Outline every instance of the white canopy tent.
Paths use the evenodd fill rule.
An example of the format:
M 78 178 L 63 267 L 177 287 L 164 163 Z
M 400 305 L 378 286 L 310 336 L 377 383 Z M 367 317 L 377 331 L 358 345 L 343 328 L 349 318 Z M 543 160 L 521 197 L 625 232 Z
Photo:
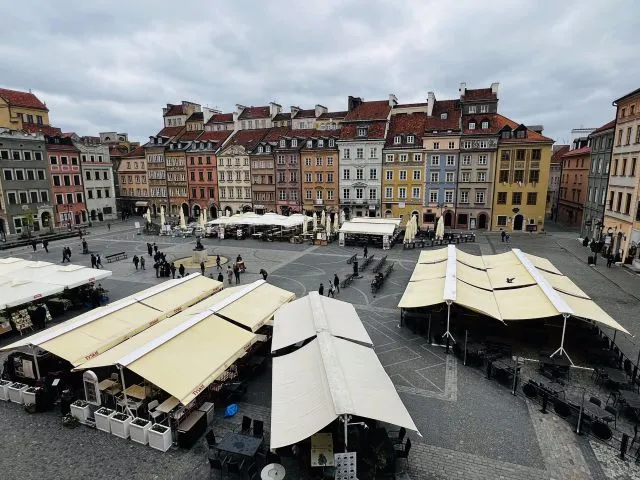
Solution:
M 208 222 L 208 226 L 217 225 L 236 225 L 259 226 L 279 226 L 285 228 L 289 228 L 302 225 L 304 221 L 310 221 L 310 218 L 302 214 L 294 214 L 289 216 L 285 216 L 273 213 L 267 213 L 262 215 L 251 212 L 236 214 L 229 217 L 222 217 Z
M 360 223 L 383 224 L 392 224 L 397 227 L 401 225 L 402 219 L 398 218 L 386 218 L 364 217 L 354 217 L 349 221 L 356 223 Z
M 377 223 L 361 222 L 349 221 L 343 223 L 339 230 L 341 233 L 350 234 L 375 235 L 383 235 L 392 236 L 396 228 L 396 225 L 392 223 L 383 223 L 375 222 Z

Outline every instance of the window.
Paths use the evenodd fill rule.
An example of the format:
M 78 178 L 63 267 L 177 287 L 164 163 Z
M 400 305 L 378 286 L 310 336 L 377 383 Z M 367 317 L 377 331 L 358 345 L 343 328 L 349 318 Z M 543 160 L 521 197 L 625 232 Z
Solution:
M 327 157 L 327 166 L 332 166 L 333 164 L 333 157 Z
M 435 150 L 439 150 L 439 142 L 434 142 L 433 145 L 433 149 Z
M 333 172 L 328 172 L 327 175 L 327 183 L 333 183 Z
M 322 166 L 323 164 L 323 159 L 321 157 L 317 157 L 316 160 L 316 166 Z
M 632 195 L 631 193 L 627 193 L 626 195 L 626 199 L 624 213 L 627 215 L 629 215 L 631 204 Z
M 472 142 L 469 140 L 465 140 L 463 143 L 463 148 L 466 149 L 470 149 L 472 146 Z
M 343 150 L 343 158 L 346 159 L 350 159 L 350 149 L 347 148 Z
M 37 174 L 38 180 L 45 180 L 45 171 L 43 170 L 37 170 Z
M 54 186 L 61 186 L 60 177 L 56 175 L 55 175 L 51 178 L 53 178 L 53 182 Z
M 469 202 L 468 197 L 469 193 L 467 190 L 463 190 L 461 191 L 460 192 L 460 203 L 464 203 L 465 204 Z
M 349 199 L 350 197 L 350 190 L 348 188 L 344 188 L 343 191 L 343 198 L 345 199 Z
M 498 192 L 497 197 L 497 204 L 506 204 L 507 202 L 507 192 Z
M 632 158 L 631 165 L 630 176 L 635 176 L 637 158 Z
M 438 183 L 439 181 L 439 172 L 431 172 L 430 179 L 431 182 L 434 183 Z
M 527 205 L 536 205 L 537 203 L 537 192 L 528 192 L 527 195 Z
M 445 112 L 440 114 L 440 119 L 442 120 L 446 120 L 448 116 L 449 115 Z
M 481 191 L 476 191 L 476 196 L 475 203 L 480 204 L 484 204 L 485 202 L 485 191 L 483 190 L 479 190 Z
M 312 148 L 313 146 L 313 141 L 311 140 L 307 140 L 306 145 L 307 148 Z M 262 147 L 261 146 L 260 151 L 262 151 Z
M 489 122 L 487 121 L 482 121 L 481 126 L 482 129 L 485 130 L 489 128 Z
M 497 226 L 506 226 L 507 222 L 507 216 L 503 215 L 499 215 L 497 216 L 497 220 L 496 222 Z
M 317 146 L 319 147 L 323 147 L 324 145 L 324 140 L 318 140 L 317 142 Z
M 391 187 L 386 187 L 385 190 L 385 197 L 386 199 L 390 199 L 393 198 L 393 188 Z
M 617 206 L 616 211 L 619 212 L 621 211 L 622 196 L 622 192 L 618 192 L 617 199 Z
M 406 154 L 400 154 L 399 159 L 400 162 L 407 162 L 408 160 L 408 155 Z
M 373 189 L 369 189 L 369 200 L 377 200 L 377 190 L 372 188 Z
M 387 170 L 386 173 L 386 180 L 391 181 L 393 180 L 393 170 Z
M 529 181 L 532 182 L 539 182 L 539 177 L 540 171 L 536 169 L 537 170 L 530 170 L 529 173 Z
M 13 179 L 13 174 L 12 170 L 6 169 L 3 171 L 4 175 L 4 179 L 8 181 L 14 180 Z
M 322 172 L 318 172 L 317 174 L 316 172 L 316 182 L 318 183 L 322 183 L 323 181 L 323 174 Z
M 8 192 L 8 202 L 10 205 L 14 205 L 17 204 L 17 197 L 15 192 Z
M 635 142 L 636 143 L 640 143 L 640 125 L 638 125 L 636 129 Z
M 434 166 L 439 166 L 440 164 L 440 156 L 438 155 L 432 155 L 431 158 L 431 165 Z
M 422 154 L 418 153 L 414 153 L 416 154 L 413 154 L 413 161 L 416 162 L 421 162 L 422 160 Z
M 312 200 L 312 191 L 310 190 L 305 190 L 305 198 L 308 200 Z
M 56 165 L 58 164 L 57 157 L 55 156 L 50 156 L 50 164 L 52 165 Z
M 470 182 L 470 172 L 466 171 L 468 172 L 462 172 L 461 175 L 461 182 Z
M 421 171 L 419 170 L 413 170 L 413 180 L 418 181 L 421 179 Z
M 476 106 L 469 106 L 468 111 L 468 113 L 473 114 L 474 114 L 478 111 L 477 110 Z
M 632 127 L 628 127 L 627 129 L 626 138 L 626 143 L 624 144 L 629 145 L 630 143 L 632 131 Z
M 343 180 L 350 180 L 350 169 L 343 169 Z
M 284 139 L 280 139 L 279 144 L 279 145 L 281 148 L 285 148 L 286 146 L 286 140 Z M 279 193 L 283 193 L 282 191 Z
M 521 203 L 522 193 L 520 192 L 513 192 L 512 195 L 512 204 L 515 205 L 520 205 Z
M 446 160 L 446 166 L 455 166 L 455 156 L 453 155 L 447 155 Z
M 505 150 L 503 151 L 502 152 L 501 159 L 504 160 L 510 160 L 510 152 L 509 150 Z
M 622 164 L 621 175 L 621 176 L 625 176 L 626 172 L 627 164 L 627 158 L 623 158 Z
M 467 166 L 471 164 L 471 155 L 470 155 L 467 154 L 462 156 L 462 165 L 467 165 Z
M 407 178 L 407 171 L 405 170 L 400 170 L 399 173 L 399 180 L 406 180 Z
M 357 130 L 357 136 L 363 137 L 367 135 L 367 128 L 361 127 L 360 126 Z
M 446 190 L 445 193 L 444 202 L 447 203 L 452 203 L 453 201 L 453 193 L 455 193 L 451 190 Z
M 482 154 L 478 156 L 478 165 L 487 165 L 488 160 L 488 156 L 486 154 Z
M 335 140 L 333 139 L 329 139 L 329 147 L 334 147 L 335 145 Z
M 359 168 L 357 169 L 356 170 L 356 180 L 362 180 L 363 178 L 363 169 Z
M 369 179 L 372 180 L 377 180 L 377 169 L 375 168 L 370 168 L 369 173 Z
M 477 172 L 477 182 L 486 182 L 486 172 Z
M 515 170 L 514 173 L 514 182 L 523 182 L 524 180 L 524 170 Z
M 453 183 L 455 180 L 455 172 L 446 172 L 445 175 L 445 179 L 446 183 Z
M 450 141 L 448 144 L 448 148 L 450 149 L 454 149 L 455 147 L 455 143 L 454 141 Z
M 474 122 L 469 122 L 468 127 L 469 130 L 475 130 L 476 126 L 476 123 Z
M 362 148 L 356 148 L 356 157 L 357 159 L 361 159 L 365 157 L 363 155 L 364 149 Z
M 436 190 L 430 190 L 429 194 L 430 202 L 433 203 L 437 203 L 438 201 L 438 193 L 440 193 Z
M 392 154 L 387 154 L 385 158 L 386 158 L 386 162 L 390 163 L 394 161 L 394 155 Z
M 305 173 L 305 181 L 306 183 L 310 183 L 312 180 L 312 174 L 310 173 Z
M 332 190 L 327 190 L 327 200 L 333 200 L 334 196 L 334 191 Z
M 406 187 L 399 187 L 398 192 L 398 198 L 401 199 L 406 199 Z
M 400 135 L 396 135 L 394 138 L 394 144 L 400 144 L 401 142 L 401 137 Z
M 79 186 L 77 185 L 81 185 L 81 180 L 80 175 L 74 175 L 73 178 L 74 185 Z
M 364 189 L 362 188 L 357 188 L 355 189 L 356 195 L 356 199 L 363 199 L 363 195 Z

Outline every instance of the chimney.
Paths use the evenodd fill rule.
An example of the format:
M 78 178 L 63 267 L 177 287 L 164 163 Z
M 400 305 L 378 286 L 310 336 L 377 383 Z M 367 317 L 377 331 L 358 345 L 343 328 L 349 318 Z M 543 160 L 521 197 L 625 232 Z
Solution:
M 361 97 L 357 97 L 349 96 L 348 99 L 348 111 L 351 111 L 355 109 L 359 106 L 360 106 L 363 101 Z
M 166 114 L 170 107 L 170 104 L 167 104 L 167 107 L 163 107 L 162 109 L 163 113 L 163 116 L 166 115 Z
M 328 108 L 321 105 L 317 104 L 315 106 L 315 118 L 317 118 L 323 114 L 326 113 L 328 113 Z
M 466 91 L 466 84 L 465 82 L 461 82 L 459 88 L 459 93 L 461 98 L 465 95 Z
M 273 119 L 277 114 L 281 113 L 282 107 L 278 104 L 274 102 L 270 102 L 269 104 L 270 110 L 270 118 Z
M 492 93 L 496 95 L 496 99 L 498 97 L 499 83 L 500 82 L 495 82 L 491 84 L 491 89 Z
M 434 92 L 430 91 L 429 93 L 428 91 L 427 104 L 427 116 L 431 117 L 432 116 L 435 103 L 435 96 Z
M 394 108 L 398 103 L 397 97 L 393 94 L 389 94 L 389 106 L 392 108 Z
M 296 106 L 290 106 L 291 118 L 293 119 L 299 112 L 301 110 L 300 107 Z

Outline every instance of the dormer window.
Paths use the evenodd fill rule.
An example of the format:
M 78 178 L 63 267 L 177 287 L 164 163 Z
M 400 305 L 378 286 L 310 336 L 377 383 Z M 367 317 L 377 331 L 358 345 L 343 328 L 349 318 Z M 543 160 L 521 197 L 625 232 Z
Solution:
M 313 146 L 313 144 L 312 140 L 308 140 L 306 143 L 307 148 L 312 148 Z
M 476 106 L 469 106 L 468 113 L 473 114 L 477 113 L 476 112 Z
M 415 139 L 414 135 L 408 135 L 407 138 L 407 143 L 413 144 L 415 140 Z
M 292 147 L 297 147 L 298 142 L 297 139 L 292 139 L 291 144 Z
M 483 113 L 488 113 L 489 109 L 489 106 L 487 105 L 481 105 L 480 108 L 480 112 Z
M 511 132 L 509 131 L 503 131 L 501 135 L 501 136 L 503 139 L 507 139 L 511 138 Z
M 323 147 L 324 145 L 324 140 L 318 140 L 317 142 L 317 146 L 319 147 Z
M 446 113 L 441 113 L 440 118 L 442 120 L 446 120 L 448 116 L 448 114 Z
M 469 122 L 468 128 L 470 129 L 468 130 L 474 130 L 476 127 L 476 123 L 474 122 Z
M 367 136 L 367 128 L 363 127 L 359 127 L 357 130 L 357 136 L 362 137 L 363 137 Z
M 486 121 L 482 121 L 481 126 L 482 129 L 485 130 L 489 128 L 489 122 L 485 120 Z
M 265 150 L 268 154 L 271 150 L 271 147 L 272 146 L 268 145 L 265 148 Z
M 285 139 L 281 139 L 279 142 L 279 145 L 281 148 L 285 148 L 286 146 L 286 141 Z
M 401 136 L 398 135 L 394 137 L 394 144 L 400 144 L 401 142 Z
M 516 132 L 516 138 L 522 139 L 526 138 L 526 131 L 524 130 L 520 130 Z
M 263 153 L 264 149 L 263 146 L 259 146 L 258 149 L 258 153 Z
M 329 147 L 334 147 L 335 145 L 335 140 L 333 139 L 329 139 Z

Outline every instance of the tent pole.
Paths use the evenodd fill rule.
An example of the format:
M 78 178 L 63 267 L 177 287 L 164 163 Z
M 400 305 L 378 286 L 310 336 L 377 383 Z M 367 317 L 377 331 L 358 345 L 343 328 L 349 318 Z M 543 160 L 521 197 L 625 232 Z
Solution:
M 468 329 L 466 329 L 465 332 L 464 354 L 463 366 L 464 364 L 466 367 L 467 361 L 467 351 L 468 333 Z
M 454 338 L 450 332 L 450 311 L 451 303 L 453 303 L 449 300 L 446 301 L 447 307 L 447 323 L 446 332 L 441 336 L 444 338 L 450 338 L 453 343 L 456 343 Z
M 349 452 L 348 451 L 348 446 L 347 448 L 348 442 L 347 443 L 348 432 L 348 415 L 346 414 L 344 414 L 344 443 L 345 453 Z
M 566 329 L 567 319 L 569 316 L 569 314 L 563 314 L 563 326 L 561 338 L 561 344 L 559 348 L 550 355 L 550 357 L 554 357 L 556 354 L 560 354 L 560 356 L 565 355 L 571 364 L 571 365 L 575 365 L 574 364 L 564 348 L 564 342 Z
M 39 380 L 40 378 L 40 374 L 38 361 L 37 356 L 36 346 L 32 345 L 31 344 L 31 349 L 34 361 L 36 372 L 36 379 Z
M 128 398 L 126 392 L 125 377 L 124 379 L 123 367 L 119 364 L 118 367 L 120 374 L 122 386 L 122 391 L 124 398 L 125 404 L 125 408 L 128 414 L 131 415 L 131 410 L 130 412 Z

